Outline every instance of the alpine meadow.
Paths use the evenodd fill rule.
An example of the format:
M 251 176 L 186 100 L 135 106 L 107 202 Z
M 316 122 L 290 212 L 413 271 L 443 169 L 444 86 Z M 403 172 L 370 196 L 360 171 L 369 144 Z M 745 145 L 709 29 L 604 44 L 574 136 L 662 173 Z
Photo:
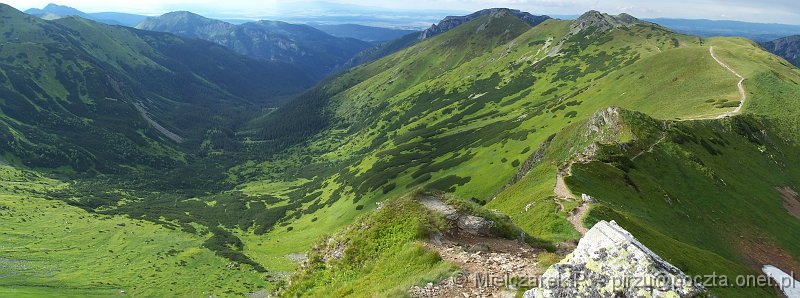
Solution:
M 100 13 L 82 0 L 89 13 L 54 4 L 25 11 L 0 3 L 0 297 L 788 297 L 800 297 L 800 158 L 800 41 L 798 35 L 758 42 L 741 36 L 693 37 L 624 13 L 585 12 L 574 17 L 537 15 L 516 9 L 492 8 L 445 18 L 430 27 L 377 25 L 379 16 L 400 22 L 417 15 L 386 3 L 286 1 L 275 7 L 297 7 L 309 21 L 274 17 L 269 19 L 219 10 L 212 18 L 182 10 L 158 16 L 130 11 Z M 490 1 L 451 1 L 465 7 Z M 418 9 L 419 16 L 445 13 Z

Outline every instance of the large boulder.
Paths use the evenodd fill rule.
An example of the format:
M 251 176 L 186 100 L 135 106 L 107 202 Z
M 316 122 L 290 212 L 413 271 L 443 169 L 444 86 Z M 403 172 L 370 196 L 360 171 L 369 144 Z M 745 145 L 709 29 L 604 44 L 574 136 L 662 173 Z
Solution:
M 463 215 L 458 218 L 457 223 L 458 228 L 462 231 L 467 234 L 478 236 L 489 236 L 492 234 L 491 229 L 494 225 L 494 222 L 481 217 L 474 216 L 470 215 Z
M 694 297 L 706 292 L 705 288 L 694 283 L 691 278 L 675 267 L 662 259 L 637 240 L 628 232 L 614 222 L 601 221 L 591 228 L 580 241 L 576 249 L 562 261 L 550 267 L 543 275 L 539 287 L 525 292 L 524 298 L 555 297 Z

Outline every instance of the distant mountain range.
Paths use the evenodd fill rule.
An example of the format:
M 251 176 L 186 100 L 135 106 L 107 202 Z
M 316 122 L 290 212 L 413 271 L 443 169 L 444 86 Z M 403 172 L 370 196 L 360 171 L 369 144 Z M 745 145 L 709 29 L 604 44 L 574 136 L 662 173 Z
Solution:
M 310 23 L 309 25 L 313 27 L 336 37 L 353 38 L 372 43 L 377 43 L 384 42 L 400 38 L 408 34 L 417 33 L 420 31 L 414 30 L 396 29 L 367 26 L 355 24 L 322 24 Z
M 134 27 L 138 29 L 171 33 L 186 37 L 207 40 L 227 47 L 239 53 L 259 60 L 288 62 L 307 68 L 311 74 L 319 79 L 323 78 L 331 72 L 343 66 L 351 57 L 373 45 L 357 39 L 336 37 L 307 25 L 293 24 L 276 21 L 262 21 L 252 22 L 236 25 L 222 21 L 211 19 L 189 12 L 171 12 L 158 17 L 149 17 Z
M 111 25 L 120 25 L 132 27 L 146 18 L 146 16 L 134 14 L 113 12 L 86 13 L 71 7 L 54 4 L 51 3 L 41 9 L 32 8 L 24 11 L 25 13 L 46 19 L 52 19 L 69 16 L 78 16 L 84 18 Z
M 453 11 L 400 11 L 390 12 L 376 8 L 315 1 L 300 3 L 290 6 L 279 6 L 277 10 L 259 18 L 278 19 L 283 21 L 305 23 L 334 36 L 354 38 L 373 43 L 383 42 L 399 38 L 411 31 L 423 30 L 428 24 L 437 23 L 441 16 L 450 14 L 461 15 Z M 758 42 L 765 42 L 792 35 L 800 35 L 800 25 L 758 23 L 724 20 L 661 18 L 651 18 L 643 20 L 664 26 L 676 32 L 704 37 L 717 36 L 739 36 L 748 38 Z M 78 16 L 108 24 L 134 26 L 147 17 L 141 15 L 111 12 L 93 13 L 85 13 L 70 7 L 50 3 L 44 9 L 29 9 L 24 12 L 44 18 L 54 18 L 71 15 Z M 222 19 L 233 24 L 240 24 L 255 21 L 251 18 L 246 18 L 236 15 L 211 15 L 215 18 Z M 555 19 L 575 20 L 579 15 L 550 15 Z
M 793 35 L 800 34 L 800 25 L 774 24 L 746 22 L 723 20 L 683 19 L 656 18 L 646 20 L 669 28 L 676 32 L 704 37 L 719 36 L 736 36 L 745 37 L 758 42 L 762 42 Z
M 243 112 L 258 107 L 275 107 L 284 98 L 300 92 L 314 84 L 315 80 L 295 65 L 282 62 L 253 60 L 213 43 L 197 39 L 188 39 L 169 34 L 101 24 L 78 17 L 66 17 L 50 21 L 35 18 L 0 3 L 0 70 L 0 138 L 8 141 L 0 143 L 0 150 L 20 157 L 26 166 L 37 167 L 69 166 L 79 171 L 117 171 L 120 165 L 141 164 L 156 167 L 176 165 L 182 158 L 175 148 L 198 149 L 203 142 L 206 149 L 224 142 L 226 128 L 240 119 Z M 213 135 L 214 141 L 204 139 Z
M 424 40 L 447 32 L 461 25 L 481 17 L 488 15 L 496 14 L 501 11 L 505 13 L 509 13 L 522 20 L 532 27 L 552 18 L 548 16 L 537 16 L 529 13 L 516 10 L 492 8 L 478 11 L 467 15 L 459 16 L 449 16 L 421 31 L 410 33 L 397 39 L 381 44 L 375 47 L 360 53 L 349 62 L 348 66 L 353 66 L 374 61 L 400 50 L 407 48 Z

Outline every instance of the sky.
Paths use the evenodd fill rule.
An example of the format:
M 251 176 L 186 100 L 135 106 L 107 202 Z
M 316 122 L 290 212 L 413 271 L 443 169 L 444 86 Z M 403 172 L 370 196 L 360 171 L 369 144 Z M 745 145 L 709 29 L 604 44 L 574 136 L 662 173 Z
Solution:
M 657 0 L 401 0 L 325 0 L 330 3 L 367 6 L 385 9 L 393 9 L 446 12 L 468 12 L 491 7 L 506 7 L 519 9 L 535 14 L 562 15 L 577 15 L 592 9 L 614 14 L 625 12 L 640 18 L 653 18 L 658 17 L 700 19 L 731 20 L 767 23 L 800 24 L 800 0 L 701 0 L 685 1 Z M 295 13 L 312 13 L 321 11 L 313 9 L 319 4 L 304 0 L 139 0 L 134 1 L 126 0 L 6 0 L 3 2 L 22 10 L 35 7 L 40 8 L 54 1 L 60 4 L 70 6 L 86 12 L 94 12 L 109 11 L 156 15 L 175 10 L 187 10 L 199 13 L 215 13 L 229 15 L 272 16 L 289 15 Z

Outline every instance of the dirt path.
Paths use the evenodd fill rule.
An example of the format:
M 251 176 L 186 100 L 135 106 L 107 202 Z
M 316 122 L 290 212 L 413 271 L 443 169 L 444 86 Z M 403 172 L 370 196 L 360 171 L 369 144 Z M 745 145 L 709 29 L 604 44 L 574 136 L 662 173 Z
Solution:
M 424 286 L 414 286 L 409 291 L 409 296 L 415 297 L 515 297 L 515 291 L 508 288 L 507 284 L 527 278 L 533 278 L 543 273 L 537 265 L 537 256 L 539 251 L 522 242 L 498 238 L 488 237 L 457 236 L 447 238 L 440 244 L 428 242 L 424 243 L 427 248 L 437 252 L 443 259 L 453 263 L 462 269 L 462 273 L 454 277 L 443 280 L 437 283 L 430 283 Z
M 721 66 L 736 76 L 739 80 L 737 84 L 737 88 L 739 92 L 740 96 L 739 101 L 739 105 L 732 111 L 716 115 L 703 116 L 683 119 L 681 121 L 705 120 L 712 119 L 719 119 L 728 117 L 736 115 L 740 113 L 747 99 L 746 90 L 743 83 L 744 83 L 745 78 L 721 60 L 719 58 L 714 51 L 713 46 L 709 47 L 709 52 L 712 58 Z
M 709 47 L 709 51 L 712 57 L 717 63 L 730 72 L 739 78 L 737 86 L 740 96 L 740 102 L 737 108 L 730 112 L 725 113 L 716 117 L 717 119 L 732 116 L 738 114 L 741 110 L 747 98 L 745 89 L 743 85 L 745 78 L 725 63 L 719 59 L 714 51 L 713 46 Z
M 557 171 L 556 183 L 553 190 L 554 194 L 560 198 L 569 199 L 575 199 L 571 192 L 566 185 L 564 180 L 564 176 L 568 176 L 571 175 L 571 169 L 573 162 L 569 163 L 564 169 Z
M 648 153 L 653 151 L 655 147 L 656 146 L 661 143 L 666 139 L 666 133 L 662 131 L 660 139 L 658 140 L 647 149 L 639 153 L 630 160 L 633 161 L 634 161 L 639 157 L 645 153 Z
M 554 201 L 560 207 L 559 212 L 564 212 L 565 208 L 561 200 L 577 200 L 577 199 L 568 188 L 563 177 L 571 175 L 571 168 L 574 162 L 568 165 L 562 170 L 558 171 L 555 185 L 553 191 L 557 197 Z M 580 202 L 580 205 L 567 216 L 568 220 L 579 233 L 583 235 L 588 231 L 582 224 L 581 220 L 589 210 L 589 204 L 586 202 Z
M 588 203 L 583 203 L 574 210 L 570 214 L 567 219 L 573 226 L 582 236 L 586 234 L 587 230 L 582 223 L 582 220 L 588 212 L 590 207 Z

